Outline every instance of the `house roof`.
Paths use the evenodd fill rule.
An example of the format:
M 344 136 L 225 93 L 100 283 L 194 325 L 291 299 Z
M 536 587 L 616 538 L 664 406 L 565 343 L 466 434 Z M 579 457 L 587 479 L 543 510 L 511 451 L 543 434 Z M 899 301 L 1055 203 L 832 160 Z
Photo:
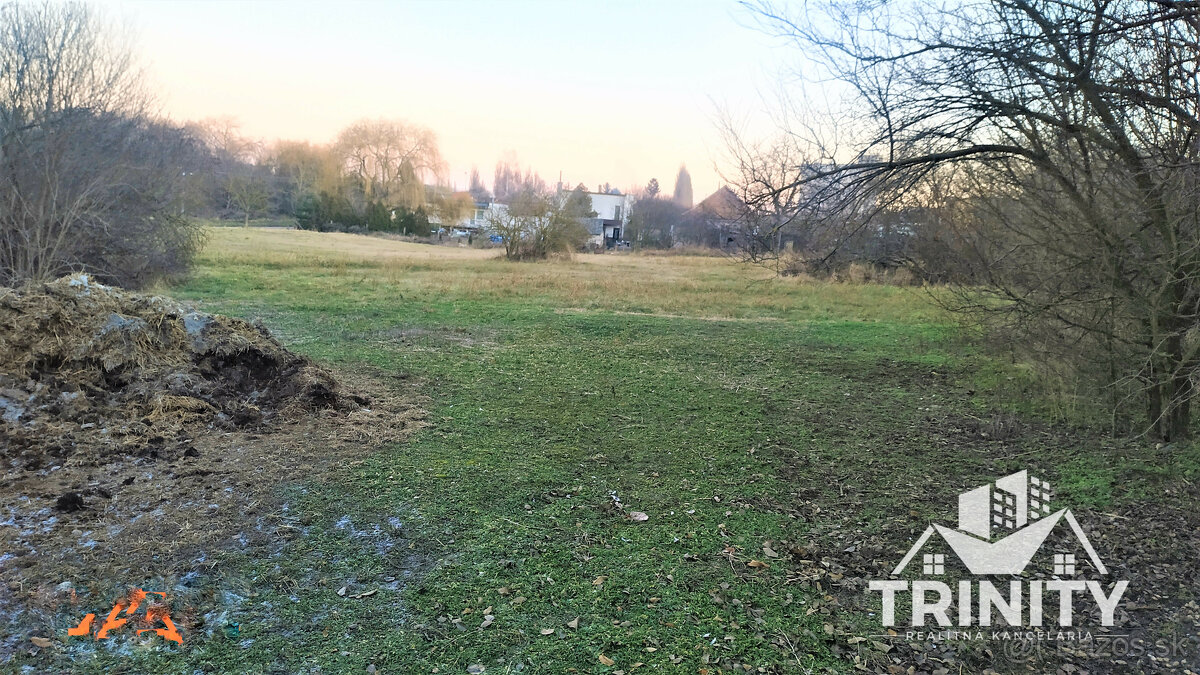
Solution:
M 723 186 L 707 197 L 689 211 L 689 214 L 709 216 L 724 220 L 737 220 L 743 217 L 748 210 L 747 205 L 727 186 Z

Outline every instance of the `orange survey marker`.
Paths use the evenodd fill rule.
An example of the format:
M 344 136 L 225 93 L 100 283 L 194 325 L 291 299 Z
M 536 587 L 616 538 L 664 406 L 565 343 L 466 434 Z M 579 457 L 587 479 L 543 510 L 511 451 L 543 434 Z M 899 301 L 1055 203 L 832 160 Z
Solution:
M 117 601 L 103 622 L 95 632 L 95 640 L 108 638 L 110 632 L 119 629 L 130 621 L 148 595 L 160 595 L 165 603 L 166 595 L 162 592 L 147 592 L 139 588 L 131 591 L 127 597 Z M 182 644 L 182 638 L 170 616 L 165 605 L 148 604 L 143 624 L 154 626 L 155 621 L 161 621 L 165 628 L 144 628 L 135 630 L 137 635 L 151 630 L 165 639 Z M 68 630 L 68 636 L 87 636 L 93 632 L 92 626 L 96 615 L 89 612 L 77 626 Z

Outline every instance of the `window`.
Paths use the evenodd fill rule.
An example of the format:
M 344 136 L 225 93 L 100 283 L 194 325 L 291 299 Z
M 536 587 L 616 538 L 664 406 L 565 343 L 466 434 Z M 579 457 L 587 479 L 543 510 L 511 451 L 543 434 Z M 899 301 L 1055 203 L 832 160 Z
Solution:
M 1054 574 L 1057 576 L 1073 576 L 1075 573 L 1075 558 L 1074 554 L 1055 554 L 1054 559 Z
M 1048 483 L 1037 478 L 1031 478 L 1030 483 L 1030 517 L 1036 517 L 1050 514 L 1051 507 L 1049 502 L 1053 497 L 1052 491 Z
M 1002 528 L 1013 529 L 1016 527 L 1016 511 L 1015 496 L 995 490 L 992 494 L 993 502 L 992 507 L 993 519 L 993 523 Z
M 928 575 L 939 575 L 944 574 L 944 554 L 924 554 L 923 574 Z

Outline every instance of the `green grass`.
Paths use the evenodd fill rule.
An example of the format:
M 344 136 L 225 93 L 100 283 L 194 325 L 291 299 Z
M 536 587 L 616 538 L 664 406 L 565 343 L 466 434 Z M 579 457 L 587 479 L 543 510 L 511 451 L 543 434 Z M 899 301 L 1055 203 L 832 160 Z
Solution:
M 278 554 L 259 560 L 228 558 L 213 574 L 242 597 L 228 620 L 241 624 L 235 638 L 222 626 L 207 626 L 177 654 L 154 651 L 118 658 L 102 654 L 94 667 L 163 672 L 344 672 L 463 673 L 470 664 L 485 664 L 488 673 L 741 672 L 845 671 L 864 645 L 848 645 L 844 631 L 870 619 L 830 604 L 828 581 L 785 554 L 793 547 L 833 561 L 845 545 L 886 536 L 906 546 L 930 518 L 945 518 L 954 494 L 1003 471 L 1027 467 L 1062 483 L 1063 496 L 1094 507 L 1132 497 L 1118 478 L 1148 462 L 1111 462 L 1124 449 L 1032 433 L 1005 444 L 988 443 L 962 429 L 1002 405 L 979 379 L 995 379 L 996 366 L 958 339 L 953 325 L 917 290 L 782 280 L 718 259 L 585 256 L 574 262 L 516 265 L 479 256 L 427 257 L 426 247 L 396 244 L 385 251 L 322 251 L 310 232 L 281 245 L 276 233 L 219 231 L 191 281 L 172 291 L 213 311 L 263 319 L 288 345 L 336 368 L 404 375 L 426 396 L 431 425 L 405 445 L 364 449 L 362 462 L 284 489 L 291 517 L 301 532 Z M 1142 492 L 1173 470 L 1195 472 L 1196 455 L 1165 455 L 1158 473 L 1140 482 Z M 614 498 L 650 519 L 634 523 L 614 507 Z M 890 566 L 903 551 L 887 549 L 880 564 Z

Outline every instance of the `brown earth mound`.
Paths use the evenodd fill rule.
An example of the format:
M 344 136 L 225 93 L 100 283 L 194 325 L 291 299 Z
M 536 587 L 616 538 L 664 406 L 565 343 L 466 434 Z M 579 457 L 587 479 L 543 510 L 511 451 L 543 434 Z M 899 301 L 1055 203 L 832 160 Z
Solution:
M 48 283 L 0 291 L 0 668 L 15 653 L 40 651 L 42 636 L 52 636 L 56 648 L 85 649 L 89 640 L 66 641 L 65 631 L 88 606 L 105 604 L 132 587 L 169 591 L 185 612 L 177 620 L 183 631 L 210 631 L 233 606 L 219 599 L 238 582 L 221 576 L 219 561 L 231 556 L 276 555 L 297 529 L 281 486 L 300 481 L 317 481 L 420 428 L 424 415 L 411 384 L 401 375 L 384 384 L 385 374 L 333 374 L 283 347 L 264 327 L 247 321 L 197 312 L 173 300 L 102 286 L 82 274 Z
M 187 451 L 178 441 L 182 427 L 200 424 L 230 430 L 268 422 L 282 412 L 331 408 L 347 411 L 365 406 L 366 398 L 340 390 L 331 374 L 287 350 L 262 327 L 243 320 L 194 312 L 167 298 L 131 293 L 98 284 L 82 274 L 17 290 L 0 288 L 0 425 L 5 441 L 4 458 L 11 468 L 35 469 L 61 462 L 79 453 L 106 455 L 120 453 L 173 458 Z

